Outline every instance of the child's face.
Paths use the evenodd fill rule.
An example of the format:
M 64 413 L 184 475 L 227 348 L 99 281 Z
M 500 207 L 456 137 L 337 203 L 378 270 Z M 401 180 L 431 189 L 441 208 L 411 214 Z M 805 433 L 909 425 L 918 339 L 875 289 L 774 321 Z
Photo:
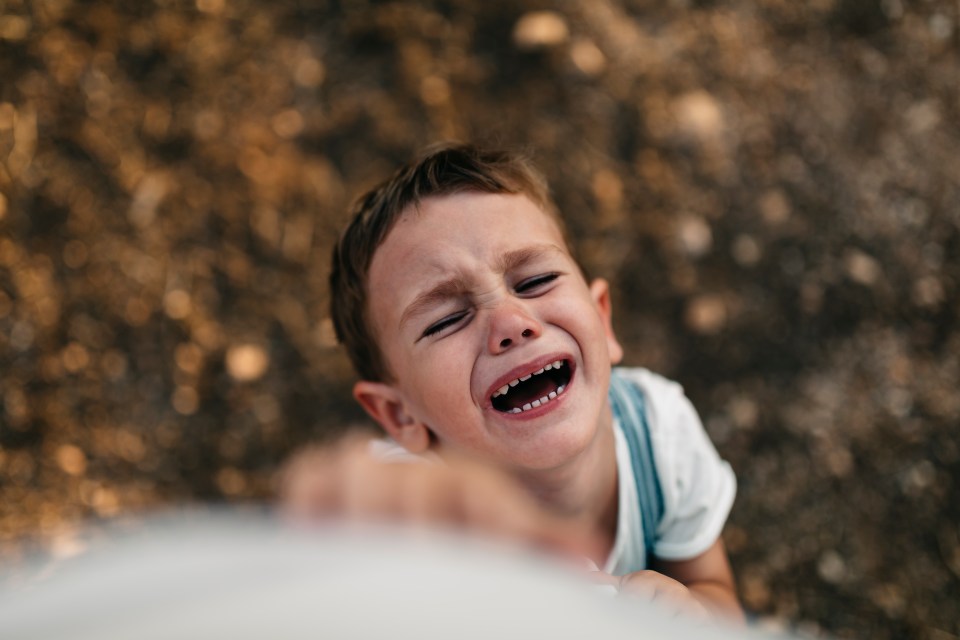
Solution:
M 411 450 L 423 450 L 432 432 L 436 446 L 456 448 L 509 467 L 528 470 L 556 468 L 588 449 L 602 421 L 610 418 L 605 410 L 611 364 L 622 355 L 611 328 L 609 298 L 605 281 L 587 284 L 569 253 L 557 223 L 525 196 L 466 192 L 427 199 L 404 213 L 374 255 L 369 272 L 369 306 L 372 324 L 394 380 L 388 384 L 359 382 L 354 394 L 395 439 Z

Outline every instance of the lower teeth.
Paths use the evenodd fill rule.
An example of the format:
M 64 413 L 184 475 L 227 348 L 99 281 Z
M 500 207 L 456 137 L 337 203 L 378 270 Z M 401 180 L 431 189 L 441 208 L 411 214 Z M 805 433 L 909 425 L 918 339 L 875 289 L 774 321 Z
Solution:
M 521 408 L 515 408 L 511 409 L 510 413 L 517 414 L 539 407 L 562 394 L 565 388 L 564 386 L 559 386 L 555 392 L 551 392 L 546 396 L 523 405 Z

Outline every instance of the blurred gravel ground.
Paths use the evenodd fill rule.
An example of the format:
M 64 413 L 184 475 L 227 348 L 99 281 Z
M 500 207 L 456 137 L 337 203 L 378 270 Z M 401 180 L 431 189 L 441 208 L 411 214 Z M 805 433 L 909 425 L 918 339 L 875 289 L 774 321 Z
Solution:
M 29 533 L 65 555 L 76 548 L 71 532 L 80 521 L 134 514 L 143 508 L 192 501 L 241 501 L 269 496 L 273 471 L 293 448 L 363 421 L 348 397 L 353 373 L 332 339 L 325 280 L 331 243 L 352 198 L 428 142 L 450 138 L 500 141 L 529 147 L 550 178 L 586 267 L 614 282 L 618 329 L 631 362 L 681 380 L 740 479 L 740 494 L 726 534 L 745 602 L 765 626 L 861 639 L 960 637 L 960 106 L 960 4 L 954 0 L 666 1 L 643 0 L 338 2 L 0 0 L 0 553 L 14 560 Z

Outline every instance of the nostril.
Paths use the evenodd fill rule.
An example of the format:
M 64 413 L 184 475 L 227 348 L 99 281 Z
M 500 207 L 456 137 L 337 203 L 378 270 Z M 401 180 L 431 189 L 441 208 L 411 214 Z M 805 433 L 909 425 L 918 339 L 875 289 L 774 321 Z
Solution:
M 533 335 L 533 331 L 532 330 L 528 328 L 523 331 L 521 335 L 526 338 L 531 336 Z
M 504 338 L 506 339 L 501 340 L 500 345 L 501 348 L 505 348 L 510 346 L 512 342 L 512 340 L 508 338 Z

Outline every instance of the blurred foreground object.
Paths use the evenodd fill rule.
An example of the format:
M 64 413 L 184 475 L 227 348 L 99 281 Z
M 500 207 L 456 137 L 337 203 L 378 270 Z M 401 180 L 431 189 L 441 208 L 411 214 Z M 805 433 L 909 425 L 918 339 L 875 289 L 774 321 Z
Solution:
M 280 499 L 286 512 L 301 518 L 336 518 L 353 522 L 391 522 L 408 525 L 437 527 L 475 533 L 506 541 L 511 541 L 575 558 L 586 557 L 599 562 L 604 553 L 598 532 L 591 531 L 584 522 L 548 511 L 533 499 L 522 486 L 503 471 L 449 451 L 444 459 L 436 456 L 418 460 L 412 456 L 399 460 L 386 459 L 371 448 L 379 443 L 361 435 L 347 436 L 334 445 L 303 449 L 289 461 L 280 476 Z
M 0 592 L 0 627 L 8 638 L 140 639 L 186 637 L 277 638 L 489 638 L 525 636 L 559 638 L 636 638 L 639 631 L 652 638 L 743 638 L 752 635 L 742 629 L 730 632 L 665 617 L 653 608 L 631 600 L 606 597 L 593 591 L 571 571 L 542 557 L 466 538 L 396 529 L 327 527 L 294 530 L 269 517 L 240 513 L 199 514 L 152 519 L 140 533 L 120 536 L 82 556 L 66 562 L 41 582 Z

